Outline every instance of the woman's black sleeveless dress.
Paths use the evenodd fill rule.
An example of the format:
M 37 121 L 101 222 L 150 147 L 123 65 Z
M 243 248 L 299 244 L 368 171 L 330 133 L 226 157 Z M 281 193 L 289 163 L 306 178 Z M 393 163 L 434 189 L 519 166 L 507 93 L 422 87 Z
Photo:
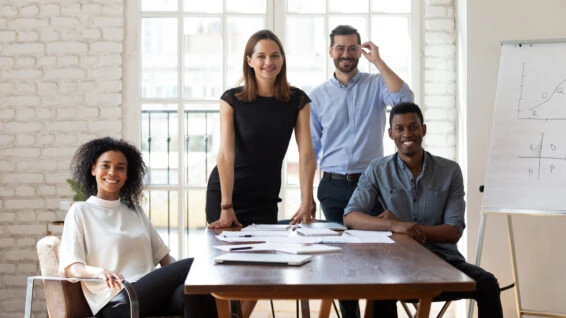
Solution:
M 234 187 L 232 197 L 232 201 L 237 218 L 245 226 L 253 223 L 260 224 L 271 224 L 277 222 L 277 203 L 281 201 L 279 194 L 281 186 L 281 168 L 297 119 L 298 113 L 310 100 L 304 91 L 297 88 L 292 88 L 291 98 L 289 102 L 278 101 L 271 97 L 257 97 L 256 101 L 249 103 L 238 100 L 235 96 L 243 88 L 237 87 L 226 91 L 221 98 L 229 104 L 234 110 L 235 146 Z M 215 221 L 220 217 L 220 207 L 221 201 L 220 182 L 217 167 L 215 167 L 209 176 L 206 201 L 206 215 L 208 224 Z

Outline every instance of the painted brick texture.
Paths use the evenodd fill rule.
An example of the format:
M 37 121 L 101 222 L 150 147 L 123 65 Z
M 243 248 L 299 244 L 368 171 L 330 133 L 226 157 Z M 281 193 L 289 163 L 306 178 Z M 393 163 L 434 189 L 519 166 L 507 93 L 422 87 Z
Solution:
M 49 0 L 45 1 L 5 0 L 0 2 L 0 253 L 0 312 L 2 317 L 23 317 L 26 277 L 40 274 L 34 243 L 46 233 L 46 223 L 64 218 L 65 211 L 59 211 L 59 201 L 69 199 L 71 192 L 64 180 L 69 177 L 69 161 L 78 145 L 93 138 L 109 135 L 118 137 L 122 135 L 122 82 L 125 17 L 123 0 Z M 41 284 L 37 283 L 34 296 L 33 317 L 46 317 Z

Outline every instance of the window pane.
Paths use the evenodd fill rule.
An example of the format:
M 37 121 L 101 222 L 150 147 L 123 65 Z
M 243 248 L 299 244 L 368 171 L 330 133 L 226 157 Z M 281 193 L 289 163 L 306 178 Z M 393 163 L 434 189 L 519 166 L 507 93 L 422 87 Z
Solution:
M 242 76 L 242 69 L 243 57 L 245 46 L 250 36 L 261 29 L 265 28 L 264 19 L 263 17 L 251 18 L 253 17 L 240 18 L 232 17 L 227 19 L 226 36 L 227 50 L 226 61 L 226 83 L 225 87 L 229 88 L 237 85 Z
M 409 30 L 409 23 L 407 17 L 400 17 L 379 16 L 372 18 L 372 32 L 373 40 L 379 47 L 380 54 L 389 67 L 393 70 L 405 81 L 409 83 L 410 81 L 409 75 L 410 55 Z
M 188 200 L 187 198 L 189 212 L 187 217 L 189 228 L 202 228 L 206 227 L 205 200 L 206 202 L 206 191 L 198 189 L 199 190 L 189 190 L 188 193 Z
M 178 152 L 179 142 L 177 133 L 178 119 L 176 105 L 147 105 L 142 105 L 142 118 L 141 133 L 142 143 L 141 147 L 145 162 L 149 169 L 149 184 L 155 185 L 162 184 L 178 184 Z
M 325 0 L 287 0 L 287 11 L 290 13 L 323 13 L 325 6 Z
M 285 191 L 285 199 L 283 203 L 285 212 L 282 214 L 281 208 L 279 210 L 278 219 L 290 219 L 293 215 L 298 209 L 300 205 L 301 199 L 301 195 L 300 188 L 296 187 L 286 187 L 284 191 Z
M 186 180 L 188 184 L 206 186 L 209 174 L 216 164 L 216 156 L 220 141 L 218 107 L 216 103 L 214 109 L 206 109 L 203 107 L 198 110 L 190 110 L 187 105 L 184 116 L 186 131 L 186 146 L 185 150 L 187 163 L 186 164 Z
M 287 29 L 286 32 L 287 36 L 285 49 L 287 61 L 287 75 L 291 84 L 300 88 L 308 92 L 313 87 L 323 82 L 326 78 L 325 73 L 328 50 L 327 42 L 326 38 L 320 35 L 324 33 L 324 21 L 322 17 L 318 18 L 308 17 L 288 17 Z
M 178 93 L 177 86 L 178 73 L 177 32 L 177 21 L 173 18 L 143 18 L 141 32 L 141 93 L 142 97 L 151 98 L 172 98 L 176 97 Z
M 222 0 L 210 0 L 202 1 L 188 0 L 184 0 L 184 10 L 188 12 L 192 12 L 213 13 L 222 13 Z
M 183 75 L 184 82 L 183 87 L 183 98 L 199 98 L 218 99 L 223 90 L 222 79 L 222 60 L 223 46 L 221 30 L 221 22 L 219 18 L 196 18 L 193 17 L 184 19 L 185 59 L 185 65 Z
M 145 200 L 143 206 L 144 211 L 147 213 L 152 223 L 166 244 L 171 250 L 172 256 L 178 258 L 178 234 L 177 230 L 178 222 L 178 191 L 156 190 L 148 190 L 144 192 Z
M 178 0 L 158 0 L 160 1 L 152 0 L 141 0 L 141 10 L 144 11 L 176 11 L 177 9 Z
M 372 12 L 397 13 L 409 13 L 411 9 L 411 4 L 410 0 L 397 0 L 393 1 L 389 0 L 372 0 Z
M 266 0 L 226 0 L 226 7 L 228 12 L 241 13 L 262 13 L 262 14 L 266 13 Z
M 347 3 L 343 0 L 328 0 L 328 6 L 329 12 L 336 13 L 367 13 L 369 8 L 368 5 L 368 0 L 348 0 Z M 396 0 L 389 0 L 392 1 L 398 1 Z

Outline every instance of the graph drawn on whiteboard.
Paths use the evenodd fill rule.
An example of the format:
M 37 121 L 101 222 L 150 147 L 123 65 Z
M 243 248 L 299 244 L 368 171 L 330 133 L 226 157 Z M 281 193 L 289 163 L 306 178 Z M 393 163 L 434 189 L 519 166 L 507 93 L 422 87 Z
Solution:
M 539 180 L 543 177 L 556 173 L 558 168 L 566 169 L 566 155 L 560 155 L 561 147 L 554 143 L 545 142 L 544 137 L 544 133 L 541 133 L 540 138 L 537 142 L 529 145 L 528 150 L 529 148 L 528 154 L 524 155 L 519 155 L 518 158 L 524 160 L 528 160 L 529 162 L 527 170 L 528 175 Z M 563 162 L 564 168 L 559 164 Z
M 566 40 L 549 43 L 507 43 L 502 46 L 501 56 L 490 140 L 490 144 L 484 191 L 482 198 L 482 210 L 491 212 L 504 211 L 544 211 L 544 213 L 565 213 L 566 207 L 565 181 L 566 175 L 566 108 Z
M 555 79 L 549 78 L 545 81 L 537 76 L 529 77 L 529 67 L 525 61 L 522 65 L 521 80 L 518 108 L 518 118 L 523 119 L 548 120 L 566 120 L 566 76 Z M 540 74 L 540 69 L 535 71 Z

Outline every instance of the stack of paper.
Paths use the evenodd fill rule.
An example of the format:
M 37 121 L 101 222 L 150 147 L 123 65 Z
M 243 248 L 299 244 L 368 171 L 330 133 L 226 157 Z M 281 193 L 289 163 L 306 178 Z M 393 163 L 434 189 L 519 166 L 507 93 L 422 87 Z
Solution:
M 298 235 L 305 236 L 339 236 L 342 234 L 340 233 L 327 228 L 304 228 L 300 227 L 300 228 L 295 229 L 295 231 Z
M 257 244 L 248 244 L 226 245 L 219 245 L 215 247 L 224 251 L 231 252 L 278 252 L 292 254 L 311 254 L 333 252 L 337 252 L 342 250 L 342 247 L 318 244 L 305 244 L 283 243 L 259 243 Z

